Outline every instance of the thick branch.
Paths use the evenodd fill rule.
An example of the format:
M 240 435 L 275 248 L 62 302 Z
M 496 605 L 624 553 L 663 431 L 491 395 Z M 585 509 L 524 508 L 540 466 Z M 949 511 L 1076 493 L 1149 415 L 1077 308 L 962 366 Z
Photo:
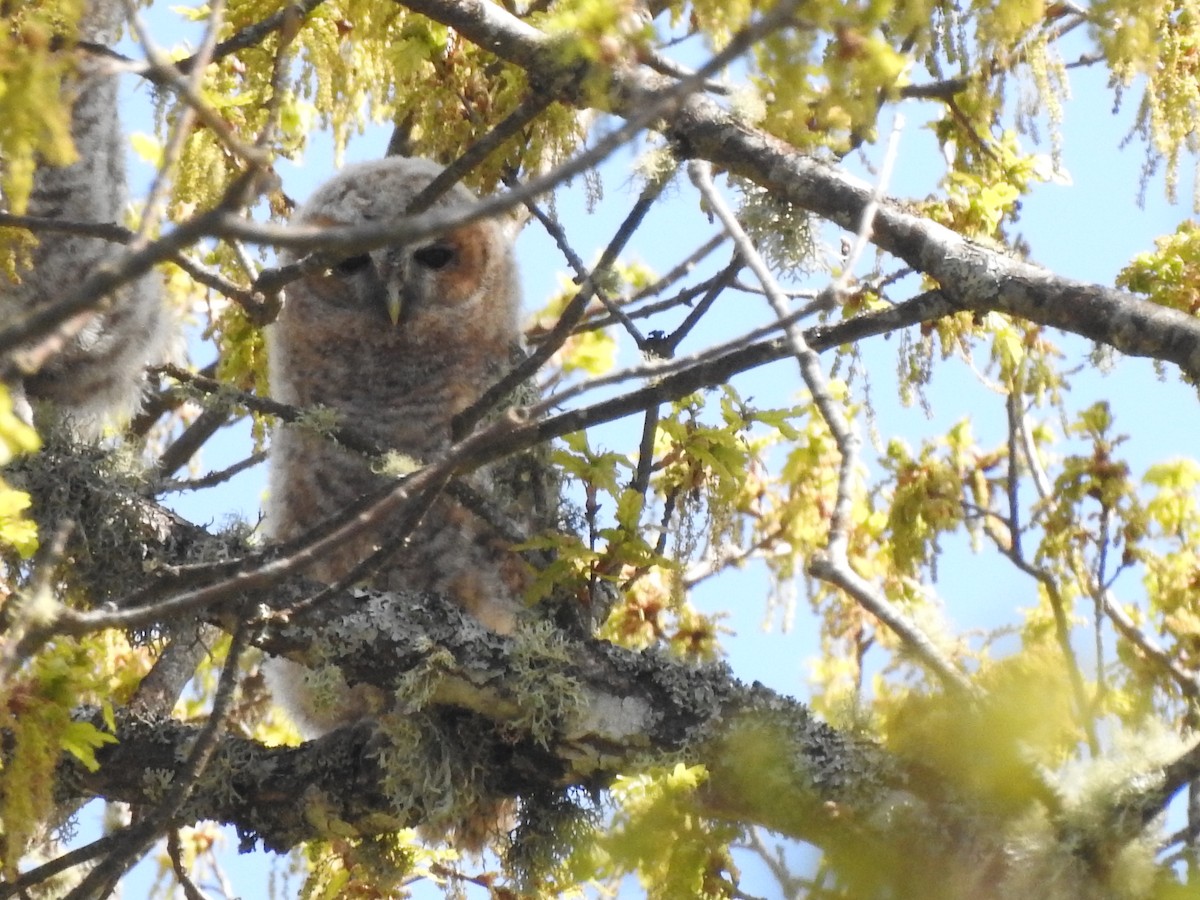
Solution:
M 504 638 L 485 631 L 454 606 L 431 596 L 348 591 L 290 621 L 263 625 L 254 642 L 268 651 L 309 659 L 316 634 L 322 657 L 339 665 L 349 680 L 372 683 L 391 692 L 403 687 L 406 673 L 421 672 L 431 680 L 426 709 L 449 707 L 472 710 L 504 735 L 512 757 L 502 761 L 508 788 L 514 795 L 572 784 L 599 785 L 656 757 L 706 763 L 711 774 L 701 805 L 711 815 L 743 816 L 798 837 L 827 844 L 831 831 L 847 830 L 839 816 L 865 823 L 875 810 L 917 803 L 904 768 L 873 744 L 841 733 L 815 720 L 801 704 L 735 681 L 723 666 L 693 667 L 654 653 L 633 653 L 597 641 L 567 644 L 560 636 L 535 627 Z M 417 766 L 385 770 L 387 734 L 362 723 L 298 748 L 267 748 L 232 735 L 223 738 L 178 822 L 213 819 L 235 825 L 245 841 L 261 838 L 270 849 L 281 850 L 322 834 L 322 823 L 342 822 L 365 834 L 421 823 L 420 810 L 437 806 Z M 101 752 L 102 767 L 94 774 L 72 767 L 71 786 L 78 792 L 136 803 L 154 802 L 156 781 L 145 773 L 176 770 L 180 751 L 194 739 L 197 729 L 178 722 L 127 716 L 120 721 L 119 743 Z M 770 749 L 770 770 L 755 769 L 772 784 L 769 798 L 733 786 L 745 778 L 743 755 Z M 313 587 L 297 580 L 257 601 L 282 610 Z M 213 618 L 225 627 L 235 627 L 251 603 L 247 596 L 224 606 Z M 852 825 L 856 840 L 869 839 L 872 828 Z
M 379 833 L 422 823 L 445 799 L 425 772 L 391 742 L 394 725 L 416 715 L 472 713 L 497 751 L 498 787 L 513 796 L 540 795 L 567 785 L 604 786 L 615 774 L 679 760 L 706 766 L 708 780 L 695 796 L 698 813 L 755 824 L 819 845 L 876 884 L 890 884 L 896 895 L 940 898 L 1021 896 L 1009 890 L 1036 869 L 1038 860 L 1023 857 L 1013 866 L 1004 819 L 957 794 L 941 777 L 816 720 L 802 705 L 757 686 L 745 687 L 720 666 L 693 667 L 654 653 L 635 653 L 597 642 L 569 642 L 536 626 L 505 638 L 486 632 L 452 605 L 431 596 L 347 591 L 288 623 L 265 624 L 254 641 L 266 650 L 307 658 L 312 640 L 319 641 L 321 657 L 340 666 L 350 680 L 368 682 L 412 700 L 412 672 L 426 691 L 420 706 L 410 705 L 296 748 L 268 748 L 239 736 L 224 736 L 174 825 L 210 819 L 235 825 L 246 848 L 258 841 L 278 852 L 311 838 Z M 99 751 L 100 769 L 91 774 L 65 761 L 70 791 L 140 804 L 157 802 L 199 729 L 171 720 L 154 720 L 126 715 L 119 720 L 118 743 Z M 1069 879 L 1072 890 L 1054 896 L 1091 897 L 1093 862 L 1070 848 L 1088 845 L 1087 837 L 1067 834 L 1061 850 L 1048 847 L 1049 879 Z M 280 609 L 312 586 L 292 583 L 260 601 Z M 243 618 L 250 597 L 224 608 L 217 618 L 228 628 Z M 1174 790 L 1174 780 L 1162 779 L 1161 790 Z
M 936 869 L 946 890 L 926 897 L 1000 897 L 991 889 L 1021 871 L 1008 871 L 1005 821 L 977 802 L 958 797 L 944 779 L 891 755 L 875 744 L 817 722 L 802 705 L 758 687 L 744 687 L 722 666 L 693 667 L 654 653 L 633 653 L 597 641 L 578 642 L 536 622 L 508 637 L 491 634 L 439 597 L 358 590 L 326 591 L 322 603 L 304 603 L 321 587 L 294 577 L 230 594 L 204 615 L 226 630 L 244 628 L 258 647 L 314 665 L 335 664 L 350 681 L 377 685 L 396 703 L 372 725 L 347 729 L 296 749 L 267 748 L 231 734 L 221 738 L 205 771 L 170 825 L 213 819 L 235 825 L 245 842 L 280 850 L 331 832 L 372 834 L 427 821 L 428 810 L 441 808 L 452 785 L 441 787 L 393 743 L 413 716 L 470 718 L 472 733 L 491 748 L 489 788 L 509 796 L 540 796 L 568 785 L 603 786 L 616 774 L 679 761 L 705 765 L 709 778 L 695 799 L 702 814 L 759 824 L 819 845 L 841 859 L 850 854 L 893 883 L 911 888 Z M 198 734 L 195 727 L 126 713 L 118 730 L 119 743 L 100 751 L 101 770 L 90 774 L 68 761 L 70 793 L 157 804 Z M 205 542 L 203 531 L 142 502 L 127 513 L 148 517 L 141 543 L 161 545 L 152 558 L 175 556 L 184 544 Z M 1087 886 L 1091 863 L 1069 848 L 1094 844 L 1094 836 L 1067 834 L 1047 861 Z M 1146 784 L 1156 802 L 1178 789 L 1178 777 Z M 1128 803 L 1112 812 L 1128 818 Z

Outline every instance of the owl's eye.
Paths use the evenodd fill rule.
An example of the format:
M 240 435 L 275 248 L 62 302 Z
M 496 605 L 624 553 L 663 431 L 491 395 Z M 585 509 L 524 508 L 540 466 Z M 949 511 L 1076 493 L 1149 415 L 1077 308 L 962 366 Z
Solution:
M 448 244 L 438 243 L 420 249 L 414 252 L 413 257 L 416 261 L 427 268 L 434 270 L 440 270 L 453 261 L 456 255 L 455 249 Z
M 342 260 L 332 267 L 332 271 L 340 277 L 347 277 L 365 269 L 371 262 L 369 255 L 364 254 L 356 256 L 349 257 Z

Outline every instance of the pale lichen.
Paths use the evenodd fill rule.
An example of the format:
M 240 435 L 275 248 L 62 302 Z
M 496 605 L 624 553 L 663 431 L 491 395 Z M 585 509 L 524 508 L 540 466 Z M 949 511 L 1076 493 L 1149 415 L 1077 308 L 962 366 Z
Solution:
M 514 700 L 519 713 L 516 719 L 505 724 L 505 729 L 529 739 L 546 748 L 560 735 L 564 724 L 577 716 L 583 704 L 580 685 L 565 672 L 571 661 L 570 648 L 549 622 L 537 622 L 518 630 L 514 635 L 506 685 L 514 694 Z
M 142 774 L 141 779 L 145 797 L 152 803 L 161 801 L 174 782 L 175 773 L 171 769 L 159 768 L 147 768 Z

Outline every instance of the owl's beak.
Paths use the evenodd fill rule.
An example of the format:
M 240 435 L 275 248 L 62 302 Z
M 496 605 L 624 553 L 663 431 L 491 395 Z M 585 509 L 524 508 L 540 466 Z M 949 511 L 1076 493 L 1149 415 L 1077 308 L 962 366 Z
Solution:
M 386 299 L 386 307 L 389 318 L 394 327 L 398 324 L 402 312 L 403 304 L 403 300 L 400 290 L 393 286 L 389 286 Z

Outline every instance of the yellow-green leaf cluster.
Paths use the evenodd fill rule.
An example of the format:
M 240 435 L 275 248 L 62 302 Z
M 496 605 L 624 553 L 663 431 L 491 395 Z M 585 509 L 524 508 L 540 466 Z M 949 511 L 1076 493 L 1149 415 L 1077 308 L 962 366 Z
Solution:
M 56 0 L 56 2 L 20 4 L 0 21 L 0 157 L 5 161 L 0 176 L 0 185 L 10 210 L 24 212 L 31 188 L 34 169 L 39 158 L 48 165 L 67 165 L 77 158 L 70 134 L 70 109 L 61 92 L 63 78 L 74 69 L 74 62 L 70 50 L 55 46 L 54 38 L 73 33 L 83 10 L 82 0 Z
M 1045 329 L 1032 323 L 1011 319 L 996 313 L 988 313 L 983 319 L 983 324 L 990 332 L 992 340 L 991 357 L 1002 383 L 1015 393 L 1031 398 L 1038 406 L 1049 400 L 1056 403 L 1061 399 L 1059 391 L 1064 385 L 1064 378 L 1053 363 L 1064 355 L 1047 337 Z
M 809 4 L 815 20 L 810 27 L 775 32 L 755 47 L 758 72 L 753 79 L 766 103 L 766 113 L 761 124 L 772 133 L 804 149 L 827 148 L 836 152 L 846 152 L 855 140 L 873 140 L 880 97 L 894 95 L 907 69 L 907 58 L 881 37 L 873 6 L 834 4 Z
M 55 46 L 53 38 L 74 34 L 83 8 L 82 0 L 56 0 L 52 2 L 17 4 L 0 19 L 0 161 L 0 188 L 7 210 L 21 215 L 26 211 L 37 165 L 69 165 L 78 157 L 70 135 L 70 107 L 62 91 L 63 81 L 76 65 L 69 46 Z M 34 242 L 27 230 L 0 228 L 0 278 L 16 279 Z
M 754 527 L 751 542 L 764 545 L 767 563 L 779 583 L 786 583 L 797 575 L 799 566 L 813 551 L 824 546 L 836 493 L 837 474 L 840 458 L 835 441 L 811 400 L 807 399 L 784 415 L 768 413 L 766 419 L 779 429 L 770 439 L 788 448 L 777 477 L 771 477 L 765 472 L 750 472 L 751 479 L 746 482 L 746 510 L 752 516 Z M 829 386 L 835 395 L 845 396 L 845 383 L 835 382 Z
M 891 749 L 930 768 L 951 783 L 988 803 L 997 812 L 1018 813 L 1038 797 L 1037 768 L 1055 768 L 1072 753 L 1083 736 L 1073 713 L 1069 683 L 1061 657 L 1054 648 L 1032 647 L 1001 661 L 987 663 L 975 677 L 980 699 L 964 704 L 962 696 L 894 689 L 880 682 L 881 695 L 874 708 L 880 720 L 880 732 Z
M 300 900 L 340 900 L 344 898 L 378 898 L 402 895 L 403 887 L 415 877 L 432 877 L 434 868 L 440 868 L 453 861 L 455 854 L 450 850 L 432 851 L 424 848 L 412 828 L 367 838 L 333 837 L 325 841 L 310 841 L 303 846 L 309 873 L 300 893 Z
M 633 0 L 574 0 L 555 4 L 546 12 L 531 17 L 533 22 L 548 34 L 558 39 L 561 52 L 573 60 L 585 60 L 611 66 L 638 59 L 653 31 L 642 12 L 642 3 Z M 605 106 L 603 81 L 592 86 L 595 102 Z
M 671 414 L 659 422 L 655 445 L 655 458 L 661 461 L 652 482 L 659 496 L 672 497 L 677 505 L 707 523 L 707 543 L 713 547 L 744 544 L 749 526 L 753 527 L 762 510 L 759 502 L 764 493 L 767 470 L 765 455 L 771 444 L 800 437 L 792 419 L 807 415 L 802 409 L 758 409 L 745 402 L 731 385 L 722 385 L 718 407 L 719 421 L 710 423 L 703 398 L 696 394 L 675 403 Z M 676 545 L 676 555 L 685 558 L 695 549 L 684 533 Z
M 892 473 L 892 488 L 887 516 L 887 546 L 896 571 L 904 575 L 914 576 L 932 565 L 939 550 L 939 536 L 959 530 L 965 519 L 964 501 L 970 494 L 977 507 L 987 509 L 990 489 L 986 481 L 975 478 L 981 454 L 977 454 L 969 422 L 963 420 L 950 429 L 945 436 L 925 445 L 916 458 L 902 441 L 895 439 L 889 444 L 883 465 Z
M 633 468 L 625 455 L 591 450 L 583 432 L 564 438 L 565 447 L 554 450 L 553 460 L 570 479 L 578 482 L 583 489 L 586 537 L 550 534 L 526 545 L 553 551 L 550 563 L 539 567 L 528 597 L 534 603 L 552 594 L 561 597 L 566 593 L 586 609 L 591 605 L 597 581 L 605 591 L 617 586 L 620 599 L 601 632 L 605 638 L 637 649 L 660 644 L 689 659 L 711 659 L 717 652 L 717 618 L 700 614 L 687 602 L 680 576 L 680 564 L 693 540 L 686 534 L 702 504 L 698 499 L 690 507 L 679 500 L 671 506 L 682 522 L 676 529 L 685 552 L 673 558 L 665 554 L 665 536 L 657 547 L 652 542 L 664 519 L 656 503 L 622 481 Z M 698 497 L 704 491 L 702 484 L 689 482 L 687 489 Z
M 691 21 L 696 29 L 705 35 L 705 38 L 715 50 L 720 50 L 727 44 L 733 32 L 742 27 L 750 20 L 752 13 L 761 13 L 768 4 L 758 0 L 694 0 L 689 4 Z
M 954 162 L 942 181 L 945 199 L 924 205 L 924 213 L 966 237 L 1004 240 L 1003 223 L 1015 221 L 1018 200 L 1036 183 L 1047 180 L 1049 169 L 1041 156 L 1022 152 L 1016 132 L 1007 131 L 980 147 L 976 136 L 963 133 L 961 120 L 948 115 L 933 126 L 942 144 L 954 141 Z
M 1101 0 L 1090 7 L 1088 20 L 1096 24 L 1091 35 L 1103 51 L 1116 84 L 1127 86 L 1142 77 L 1145 85 L 1137 115 L 1136 129 L 1147 141 L 1147 154 L 1165 158 L 1168 194 L 1172 196 L 1177 182 L 1180 158 L 1184 150 L 1195 152 L 1195 123 L 1200 113 L 1200 5 L 1194 0 L 1157 0 L 1147 3 L 1130 0 Z
M 983 47 L 998 53 L 1012 52 L 1044 18 L 1046 3 L 1042 0 L 1004 0 L 1004 2 L 973 5 L 972 10 L 976 17 L 975 25 Z
M 1200 311 L 1200 225 L 1193 221 L 1185 221 L 1178 226 L 1173 234 L 1157 238 L 1155 251 L 1138 255 L 1117 275 L 1116 285 L 1134 292 L 1145 294 L 1152 302 L 1193 315 Z
M 214 336 L 221 351 L 216 372 L 218 379 L 243 390 L 253 389 L 261 396 L 268 396 L 266 341 L 262 330 L 250 321 L 241 307 L 230 305 L 212 322 L 210 333 Z M 253 429 L 256 442 L 261 442 L 265 436 L 265 428 L 261 417 L 255 416 Z
M 13 548 L 22 559 L 29 559 L 38 548 L 37 527 L 35 522 L 25 516 L 31 504 L 28 493 L 13 489 L 0 480 L 0 544 Z
M 1091 447 L 1091 453 L 1069 455 L 1064 458 L 1052 492 L 1043 505 L 1039 520 L 1044 530 L 1043 538 L 1038 547 L 1036 558 L 1053 565 L 1068 565 L 1074 552 L 1101 547 L 1110 539 L 1108 532 L 1110 516 L 1135 528 L 1127 537 L 1136 538 L 1140 532 L 1136 510 L 1139 505 L 1128 464 L 1116 456 L 1115 449 L 1125 438 L 1110 434 L 1113 423 L 1108 403 L 1098 402 L 1080 413 L 1068 430 L 1087 440 Z
M 0 546 L 12 547 L 22 559 L 29 559 L 38 547 L 36 523 L 25 516 L 31 502 L 28 492 L 13 489 L 0 477 Z M 6 465 L 17 455 L 36 451 L 41 446 L 36 432 L 15 414 L 8 388 L 0 384 L 0 467 Z
M 632 776 L 619 776 L 610 790 L 617 807 L 610 829 L 578 848 L 567 865 L 582 878 L 616 878 L 629 873 L 636 874 L 650 900 L 681 898 L 727 898 L 736 896 L 737 876 L 727 845 L 739 836 L 739 829 L 704 818 L 696 810 L 694 794 L 707 778 L 705 767 L 677 764 L 673 769 Z
M 6 876 L 12 875 L 20 858 L 30 849 L 32 841 L 43 835 L 42 826 L 55 811 L 54 779 L 65 752 L 93 771 L 97 765 L 96 751 L 113 741 L 112 704 L 123 702 L 148 669 L 144 654 L 131 648 L 121 635 L 107 633 L 83 639 L 61 638 L 37 656 L 14 678 L 0 688 L 0 719 L 6 738 L 6 753 L 0 761 L 0 776 L 5 788 L 0 794 L 0 863 Z M 104 710 L 104 726 L 74 717 L 80 706 L 89 704 Z
M 495 61 L 495 57 L 436 22 L 407 13 L 400 4 L 380 4 L 371 0 L 338 0 L 318 6 L 295 39 L 301 63 L 297 86 L 300 96 L 317 111 L 319 125 L 331 129 L 339 158 L 350 135 L 371 121 L 392 120 L 405 123 L 411 132 L 412 152 L 444 161 L 456 157 L 485 132 L 515 110 L 530 92 L 524 71 Z M 583 135 L 575 113 L 564 107 L 553 107 L 537 119 L 525 133 L 514 136 L 468 177 L 470 184 L 483 190 L 493 190 L 506 168 L 537 167 L 562 159 Z M 264 96 L 270 81 L 265 58 L 263 70 L 256 75 L 259 94 Z
M 1146 537 L 1146 544 L 1133 546 L 1137 556 L 1145 565 L 1143 580 L 1151 611 L 1161 618 L 1162 630 L 1173 656 L 1190 668 L 1200 662 L 1200 572 L 1200 510 L 1197 499 L 1197 490 L 1200 485 L 1200 466 L 1194 459 L 1180 458 L 1153 465 L 1142 480 L 1152 491 L 1144 506 Z M 1165 674 L 1158 670 L 1155 677 L 1160 681 Z

